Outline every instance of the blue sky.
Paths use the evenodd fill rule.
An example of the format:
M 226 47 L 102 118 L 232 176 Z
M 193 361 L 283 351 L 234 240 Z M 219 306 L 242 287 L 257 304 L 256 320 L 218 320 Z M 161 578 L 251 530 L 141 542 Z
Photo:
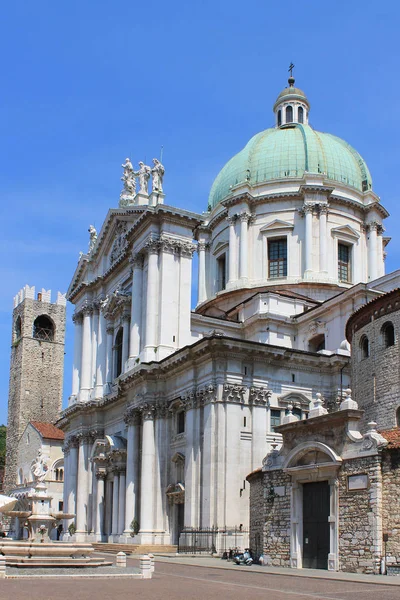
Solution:
M 87 248 L 89 223 L 99 229 L 109 207 L 117 207 L 121 185 L 121 164 L 126 157 L 149 161 L 164 147 L 166 203 L 200 212 L 205 209 L 212 181 L 225 162 L 245 145 L 253 134 L 273 125 L 272 104 L 286 83 L 288 63 L 295 62 L 296 84 L 305 90 L 311 103 L 310 123 L 317 129 L 343 137 L 361 153 L 371 170 L 374 188 L 391 214 L 386 226 L 388 236 L 395 233 L 398 216 L 398 192 L 400 121 L 397 114 L 399 87 L 398 26 L 400 11 L 399 3 L 346 0 L 293 2 L 217 0 L 198 3 L 154 0 L 146 3 L 97 0 L 62 3 L 30 0 L 3 4 L 0 28 L 1 83 L 0 100 L 0 248 L 2 253 L 0 299 L 0 423 L 6 421 L 11 328 L 12 298 L 24 284 L 66 291 L 80 251 Z M 69 317 L 66 343 L 65 398 L 70 391 L 73 327 Z M 400 236 L 389 244 L 387 271 L 400 267 Z

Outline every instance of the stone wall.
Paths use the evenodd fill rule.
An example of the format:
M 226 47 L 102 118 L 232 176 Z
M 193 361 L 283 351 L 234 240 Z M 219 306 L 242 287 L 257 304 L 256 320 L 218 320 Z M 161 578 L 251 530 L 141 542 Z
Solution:
M 364 430 L 368 421 L 376 421 L 378 425 L 378 430 L 390 429 L 396 426 L 396 411 L 400 406 L 400 401 L 398 392 L 400 385 L 400 373 L 399 369 L 400 355 L 399 347 L 400 331 L 400 310 L 393 310 L 395 305 L 394 299 L 380 299 L 383 306 L 370 307 L 370 321 L 360 327 L 354 334 L 352 340 L 352 376 L 353 398 L 358 402 L 359 408 L 365 411 L 361 426 Z M 395 345 L 385 347 L 384 338 L 382 334 L 382 326 L 389 322 L 393 324 L 395 333 Z M 368 337 L 369 347 L 369 356 L 364 358 L 360 346 L 363 336 Z M 368 306 L 363 309 L 367 313 L 364 320 L 368 322 Z
M 12 331 L 12 340 L 9 389 L 5 490 L 14 487 L 17 482 L 18 467 L 17 462 L 19 440 L 26 426 L 31 419 L 44 422 L 54 422 L 58 418 L 62 405 L 62 395 L 64 356 L 64 348 L 66 317 L 66 307 L 60 304 L 52 304 L 26 298 L 13 310 Z M 41 315 L 46 315 L 53 321 L 55 328 L 53 341 L 46 341 L 33 338 L 33 324 L 36 318 Z M 19 316 L 21 320 L 21 336 L 16 335 L 15 324 Z
M 383 531 L 388 533 L 389 537 L 386 547 L 387 557 L 387 563 L 390 564 L 396 563 L 400 564 L 400 449 L 384 450 L 382 458 L 382 480 L 383 484 L 382 503 L 382 519 Z
M 264 513 L 265 517 L 264 530 L 264 545 L 263 552 L 267 564 L 275 566 L 290 566 L 290 501 L 291 479 L 289 475 L 280 470 L 278 471 L 272 471 L 264 473 Z M 284 490 L 284 496 L 276 495 L 277 487 L 280 491 Z
M 345 461 L 339 472 L 339 571 L 367 573 L 379 573 L 381 555 L 382 523 L 381 519 L 382 513 L 381 504 L 382 482 L 379 457 L 375 456 Z M 368 489 L 357 491 L 348 491 L 348 475 L 367 474 L 369 479 L 369 485 Z
M 247 477 L 250 484 L 250 489 L 249 500 L 250 506 L 249 525 L 250 529 L 249 542 L 250 547 L 256 554 L 260 554 L 262 552 L 263 540 L 263 533 L 265 520 L 264 515 L 264 475 L 260 469 Z

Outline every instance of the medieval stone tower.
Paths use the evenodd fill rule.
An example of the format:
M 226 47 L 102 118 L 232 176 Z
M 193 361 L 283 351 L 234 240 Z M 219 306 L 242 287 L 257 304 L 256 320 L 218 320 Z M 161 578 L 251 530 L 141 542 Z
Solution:
M 66 296 L 58 292 L 56 302 L 51 304 L 51 291 L 41 290 L 35 300 L 35 288 L 26 286 L 14 297 L 14 307 L 12 319 L 12 335 L 8 409 L 8 418 L 6 460 L 5 489 L 10 489 L 18 483 L 17 476 L 18 469 L 17 460 L 19 440 L 30 420 L 53 423 L 58 417 L 62 407 L 62 396 L 66 309 Z

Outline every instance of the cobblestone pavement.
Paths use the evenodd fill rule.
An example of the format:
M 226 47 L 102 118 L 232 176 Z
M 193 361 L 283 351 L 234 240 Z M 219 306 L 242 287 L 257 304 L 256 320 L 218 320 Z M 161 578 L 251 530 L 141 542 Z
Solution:
M 0 581 L 0 600 L 71 600 L 71 596 L 75 600 L 108 600 L 112 598 L 127 600 L 138 596 L 142 600 L 193 600 L 213 598 L 220 600 L 241 600 L 249 598 L 253 600 L 346 600 L 361 597 L 365 600 L 375 600 L 379 594 L 379 600 L 400 600 L 400 591 L 397 585 L 378 584 L 355 581 L 341 581 L 271 574 L 265 572 L 249 571 L 242 567 L 236 569 L 216 569 L 206 565 L 202 566 L 164 562 L 156 560 L 156 571 L 152 580 L 92 578 L 28 579 L 9 579 Z M 137 559 L 128 558 L 129 567 L 138 565 Z

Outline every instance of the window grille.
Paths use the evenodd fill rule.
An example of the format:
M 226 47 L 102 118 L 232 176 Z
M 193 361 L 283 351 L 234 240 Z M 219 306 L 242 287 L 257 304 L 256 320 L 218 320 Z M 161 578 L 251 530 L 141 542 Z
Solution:
M 338 278 L 340 282 L 350 282 L 350 247 L 344 244 L 338 243 Z
M 287 242 L 286 237 L 285 239 L 273 240 L 268 241 L 268 277 L 271 278 L 287 277 Z

